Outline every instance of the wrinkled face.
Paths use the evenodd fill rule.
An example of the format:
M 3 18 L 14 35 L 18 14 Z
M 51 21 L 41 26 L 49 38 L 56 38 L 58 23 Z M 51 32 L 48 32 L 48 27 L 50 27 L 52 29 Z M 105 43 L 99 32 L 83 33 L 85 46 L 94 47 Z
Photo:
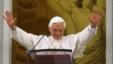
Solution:
M 65 28 L 64 29 L 64 24 L 62 23 L 55 23 L 51 26 L 53 27 L 49 27 L 49 30 L 54 39 L 58 40 L 61 39 L 62 35 L 63 36 Z

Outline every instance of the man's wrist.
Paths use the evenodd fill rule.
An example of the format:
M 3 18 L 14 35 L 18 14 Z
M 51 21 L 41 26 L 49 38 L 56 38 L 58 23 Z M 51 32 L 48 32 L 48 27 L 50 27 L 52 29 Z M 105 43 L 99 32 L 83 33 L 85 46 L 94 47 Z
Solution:
M 90 24 L 91 28 L 96 28 L 96 25 Z
M 12 31 L 15 31 L 17 28 L 17 26 L 13 26 L 15 27 L 11 28 Z

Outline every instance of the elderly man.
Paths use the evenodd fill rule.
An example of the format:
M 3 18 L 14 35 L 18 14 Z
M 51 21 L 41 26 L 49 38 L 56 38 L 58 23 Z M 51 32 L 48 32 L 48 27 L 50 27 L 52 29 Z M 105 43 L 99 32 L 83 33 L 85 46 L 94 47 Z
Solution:
M 91 17 L 89 17 L 90 23 L 91 21 L 90 25 L 89 25 L 82 31 L 76 34 L 72 34 L 65 36 L 63 36 L 65 28 L 66 28 L 66 24 L 64 20 L 60 17 L 57 16 L 52 18 L 50 21 L 49 26 L 48 24 L 49 31 L 51 35 L 49 37 L 44 35 L 45 36 L 41 35 L 34 35 L 30 33 L 28 33 L 16 26 L 15 23 L 16 17 L 15 19 L 10 11 L 6 11 L 5 14 L 7 15 L 2 17 L 4 18 L 11 29 L 12 33 L 13 39 L 20 43 L 21 45 L 26 46 L 24 47 L 28 50 L 32 50 L 34 46 L 34 44 L 35 46 L 40 39 L 41 39 L 41 40 L 35 48 L 36 49 L 71 49 L 72 51 L 72 56 L 74 59 L 78 57 L 81 57 L 83 54 L 84 49 L 85 51 L 85 47 L 88 41 L 96 34 L 97 28 L 96 26 L 98 22 L 99 22 L 102 17 L 102 15 L 100 11 L 95 12 L 97 11 L 95 11 Z

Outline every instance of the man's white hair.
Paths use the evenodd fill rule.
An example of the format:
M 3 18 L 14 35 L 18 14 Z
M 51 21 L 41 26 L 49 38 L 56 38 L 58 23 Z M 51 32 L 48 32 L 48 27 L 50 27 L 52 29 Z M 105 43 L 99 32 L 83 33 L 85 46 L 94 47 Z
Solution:
M 58 16 L 56 16 L 52 18 L 49 23 L 48 27 L 53 27 L 51 26 L 55 23 L 62 23 L 63 21 L 64 27 L 65 28 L 66 28 L 66 24 L 64 20 L 62 20 L 64 19 Z

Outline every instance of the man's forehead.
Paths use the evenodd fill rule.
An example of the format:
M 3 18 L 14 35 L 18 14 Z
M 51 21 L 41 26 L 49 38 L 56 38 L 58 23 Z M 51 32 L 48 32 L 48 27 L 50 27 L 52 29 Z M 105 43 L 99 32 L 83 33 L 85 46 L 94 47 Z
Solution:
M 64 24 L 62 23 L 55 23 L 51 26 L 54 27 L 64 27 Z

